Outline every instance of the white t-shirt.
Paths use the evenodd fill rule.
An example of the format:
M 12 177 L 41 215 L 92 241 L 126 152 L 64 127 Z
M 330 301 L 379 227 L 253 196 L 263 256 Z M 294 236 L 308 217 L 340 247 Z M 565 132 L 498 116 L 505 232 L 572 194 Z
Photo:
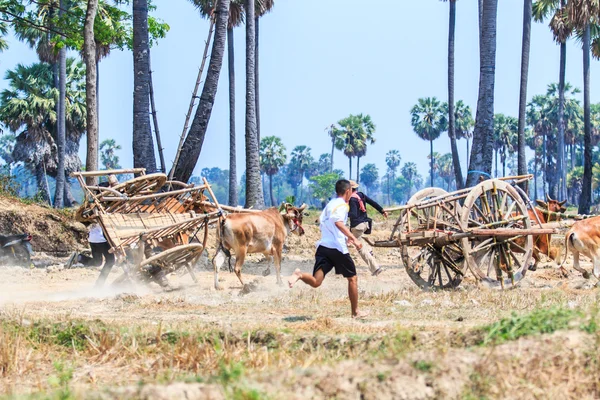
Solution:
M 346 237 L 338 228 L 335 224 L 337 222 L 342 222 L 346 224 L 349 208 L 348 204 L 344 200 L 343 198 L 336 198 L 329 202 L 323 211 L 320 217 L 321 240 L 317 242 L 317 246 L 323 246 L 332 249 L 336 249 L 345 254 L 349 253 L 346 241 Z
M 103 232 L 101 226 L 97 223 L 95 223 L 90 226 L 88 240 L 89 243 L 103 243 L 107 242 L 103 234 Z

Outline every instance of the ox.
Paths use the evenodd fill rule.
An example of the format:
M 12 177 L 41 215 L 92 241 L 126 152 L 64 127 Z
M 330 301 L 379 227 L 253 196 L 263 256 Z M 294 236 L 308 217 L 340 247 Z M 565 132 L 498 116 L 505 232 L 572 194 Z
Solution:
M 562 270 L 567 258 L 570 247 L 574 257 L 574 263 L 573 267 L 582 274 L 585 279 L 589 279 L 591 274 L 579 266 L 579 255 L 582 254 L 592 260 L 593 266 L 593 275 L 600 281 L 600 216 L 596 216 L 588 219 L 578 221 L 570 228 L 565 237 L 565 252 L 564 259 L 560 267 Z
M 566 200 L 561 202 L 552 199 L 548 196 L 546 196 L 546 202 L 539 200 L 535 200 L 540 208 L 536 208 L 533 210 L 528 210 L 529 217 L 533 226 L 537 225 L 536 214 L 542 224 L 547 222 L 560 221 L 560 216 L 555 213 L 563 213 L 567 210 L 564 206 Z M 534 264 L 529 267 L 529 270 L 535 271 L 540 260 L 540 254 L 543 254 L 555 261 L 557 260 L 559 253 L 557 248 L 551 248 L 551 235 L 533 235 L 534 246 L 533 251 Z
M 264 273 L 265 276 L 269 274 L 272 256 L 275 265 L 278 284 L 282 284 L 280 272 L 283 245 L 288 233 L 294 233 L 300 235 L 304 234 L 302 223 L 303 212 L 306 207 L 306 204 L 298 208 L 286 203 L 279 208 L 270 208 L 261 212 L 249 213 L 229 214 L 222 222 L 218 234 L 217 251 L 213 259 L 215 288 L 219 290 L 218 275 L 219 269 L 224 261 L 223 252 L 229 259 L 229 265 L 231 270 L 231 255 L 230 250 L 234 251 L 236 258 L 234 271 L 243 286 L 241 271 L 246 255 L 250 253 L 261 253 L 265 255 L 268 261 L 268 266 Z

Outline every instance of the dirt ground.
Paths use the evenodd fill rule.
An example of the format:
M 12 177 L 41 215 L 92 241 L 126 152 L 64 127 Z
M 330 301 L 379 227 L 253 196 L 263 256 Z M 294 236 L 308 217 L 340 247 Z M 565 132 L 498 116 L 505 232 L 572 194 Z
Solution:
M 242 287 L 236 276 L 224 267 L 220 274 L 221 291 L 214 290 L 212 264 L 203 256 L 196 268 L 197 285 L 186 272 L 168 277 L 175 290 L 167 293 L 154 284 L 92 289 L 100 269 L 92 268 L 61 269 L 66 258 L 39 252 L 34 260 L 36 268 L 0 267 L 0 320 L 21 327 L 37 327 L 39 323 L 88 324 L 101 331 L 113 332 L 105 345 L 99 336 L 85 334 L 83 346 L 43 346 L 29 339 L 16 343 L 5 326 L 0 334 L 0 392 L 10 397 L 31 393 L 52 399 L 56 390 L 67 390 L 53 382 L 64 364 L 73 370 L 67 384 L 71 398 L 185 398 L 204 399 L 235 398 L 409 398 L 480 398 L 481 393 L 493 398 L 529 398 L 551 393 L 563 398 L 593 398 L 595 392 L 578 393 L 573 387 L 575 381 L 566 383 L 559 379 L 544 389 L 545 379 L 556 372 L 541 361 L 549 349 L 555 349 L 567 360 L 580 360 L 597 339 L 587 333 L 563 331 L 537 339 L 521 339 L 489 349 L 474 348 L 469 338 L 478 328 L 509 316 L 552 307 L 587 311 L 596 308 L 598 297 L 593 280 L 585 280 L 567 264 L 571 276 L 563 280 L 552 263 L 544 263 L 514 288 L 501 291 L 482 288 L 468 277 L 456 291 L 423 292 L 407 277 L 397 249 L 375 249 L 376 256 L 386 269 L 379 277 L 372 277 L 363 262 L 357 259 L 361 309 L 371 312 L 364 321 L 351 319 L 346 281 L 330 273 L 319 290 L 298 283 L 293 289 L 277 285 L 273 266 L 269 276 L 263 276 L 266 265 L 261 256 L 250 256 L 242 271 L 245 281 L 256 286 L 253 292 L 241 295 Z M 288 238 L 281 272 L 285 280 L 295 268 L 312 272 L 314 244 L 319 235 L 317 226 L 308 222 L 306 236 Z M 163 338 L 171 332 L 198 335 L 215 331 L 226 351 L 212 343 L 209 354 L 199 355 L 180 341 L 160 352 L 149 337 Z M 540 374 L 535 379 L 527 372 L 504 371 L 506 379 L 489 383 L 476 377 L 501 372 L 502 361 L 523 370 L 523 363 L 533 362 Z M 384 238 L 391 222 L 378 223 L 376 238 Z M 521 385 L 526 389 L 508 393 L 499 389 Z M 108 279 L 110 283 L 122 273 L 116 266 Z M 239 377 L 233 371 L 237 362 L 245 368 Z M 146 334 L 145 348 L 133 338 Z M 1 346 L 21 348 L 9 354 Z

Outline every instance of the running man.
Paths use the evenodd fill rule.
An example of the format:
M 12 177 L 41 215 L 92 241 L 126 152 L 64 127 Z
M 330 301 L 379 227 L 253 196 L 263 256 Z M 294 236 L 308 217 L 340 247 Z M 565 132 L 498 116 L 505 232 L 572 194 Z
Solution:
M 352 318 L 364 318 L 368 313 L 358 311 L 358 285 L 355 265 L 348 251 L 348 244 L 354 245 L 359 251 L 362 245 L 354 236 L 346 225 L 349 207 L 348 202 L 353 193 L 349 180 L 341 179 L 336 182 L 335 188 L 337 197 L 329 202 L 321 214 L 320 219 L 321 240 L 317 244 L 313 274 L 303 273 L 297 268 L 288 280 L 290 289 L 299 280 L 314 288 L 320 287 L 326 274 L 335 268 L 335 273 L 339 274 L 348 279 L 348 294 L 351 305 Z

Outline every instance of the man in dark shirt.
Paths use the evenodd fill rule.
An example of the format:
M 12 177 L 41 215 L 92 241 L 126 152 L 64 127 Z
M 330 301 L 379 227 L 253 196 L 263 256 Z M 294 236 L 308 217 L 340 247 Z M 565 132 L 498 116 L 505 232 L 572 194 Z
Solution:
M 367 264 L 373 276 L 379 275 L 384 270 L 378 264 L 373 254 L 372 248 L 361 238 L 363 234 L 369 234 L 371 231 L 372 220 L 367 216 L 366 204 L 370 205 L 387 218 L 388 215 L 378 203 L 371 199 L 363 193 L 358 191 L 359 186 L 356 182 L 351 180 L 350 182 L 353 191 L 352 196 L 349 201 L 349 211 L 348 215 L 350 220 L 351 233 L 362 243 L 362 248 L 358 250 L 361 257 Z

